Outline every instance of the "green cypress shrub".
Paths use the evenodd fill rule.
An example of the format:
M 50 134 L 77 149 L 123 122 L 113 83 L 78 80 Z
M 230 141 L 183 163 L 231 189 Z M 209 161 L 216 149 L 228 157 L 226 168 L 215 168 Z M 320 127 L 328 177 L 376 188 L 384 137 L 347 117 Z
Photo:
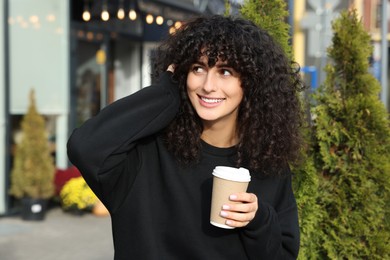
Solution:
M 319 182 L 318 175 L 314 164 L 313 153 L 310 152 L 312 139 L 310 129 L 302 127 L 303 134 L 308 146 L 301 150 L 301 164 L 293 166 L 292 171 L 294 172 L 293 183 L 294 192 L 296 197 L 299 215 L 301 238 L 301 246 L 299 258 L 304 259 L 314 259 L 317 257 L 318 235 L 318 225 L 322 215 L 321 210 L 317 202 Z M 292 47 L 290 43 L 290 37 L 289 32 L 290 26 L 286 21 L 289 14 L 286 5 L 286 1 L 280 0 L 269 1 L 267 0 L 246 0 L 240 10 L 241 15 L 245 18 L 250 20 L 262 28 L 268 31 L 284 50 L 286 54 L 292 61 Z M 302 95 L 302 107 L 305 111 L 306 100 Z
M 287 8 L 286 1 L 282 0 L 245 0 L 243 4 L 240 9 L 240 14 L 245 18 L 252 21 L 257 25 L 265 30 L 279 43 L 287 55 L 291 59 L 292 57 L 292 48 L 290 44 L 290 37 L 289 33 L 290 25 L 286 23 L 286 19 L 289 15 Z
M 331 61 L 325 68 L 327 74 L 325 81 L 314 96 L 315 105 L 312 109 L 314 137 L 312 148 L 314 159 L 314 166 L 319 174 L 319 187 L 320 195 L 317 200 L 317 204 L 322 210 L 323 217 L 319 223 L 315 247 L 320 259 L 390 259 L 389 207 L 390 181 L 390 125 L 387 112 L 384 106 L 378 98 L 380 87 L 379 83 L 369 72 L 369 58 L 372 52 L 369 34 L 365 30 L 357 17 L 356 10 L 342 12 L 340 17 L 333 22 L 332 26 L 334 34 L 331 45 L 328 50 L 328 55 Z
M 319 181 L 312 152 L 309 144 L 307 154 L 301 156 L 306 160 L 298 167 L 292 168 L 295 175 L 293 179 L 293 187 L 297 202 L 299 216 L 300 230 L 300 249 L 298 259 L 319 259 L 320 234 L 319 225 L 324 215 L 323 210 L 317 202 L 319 195 Z
M 22 133 L 22 138 L 21 143 L 17 144 L 14 159 L 14 164 L 11 173 L 11 183 L 10 194 L 11 194 L 18 198 L 23 198 L 27 197 L 35 199 L 47 199 L 53 196 L 55 190 L 54 187 L 54 178 L 55 170 L 54 161 L 50 154 L 47 136 L 45 128 L 45 119 L 37 111 L 35 101 L 34 92 L 31 90 L 30 97 L 30 103 L 27 114 L 24 115 L 21 125 Z
M 317 172 L 314 163 L 313 153 L 311 151 L 312 136 L 310 130 L 303 126 L 302 133 L 308 145 L 302 149 L 301 154 L 302 159 L 301 164 L 293 166 L 292 170 L 294 174 L 293 181 L 294 192 L 296 197 L 299 215 L 301 238 L 301 246 L 299 258 L 304 259 L 316 259 L 318 250 L 318 225 L 322 216 L 321 209 L 317 203 L 319 181 Z M 246 0 L 240 10 L 241 15 L 245 18 L 250 20 L 262 28 L 268 31 L 284 50 L 288 57 L 293 61 L 292 47 L 290 43 L 290 37 L 289 32 L 290 26 L 286 21 L 289 14 L 286 5 L 286 1 L 280 0 L 269 1 L 267 0 Z M 307 103 L 302 95 L 302 109 L 306 110 L 305 106 Z

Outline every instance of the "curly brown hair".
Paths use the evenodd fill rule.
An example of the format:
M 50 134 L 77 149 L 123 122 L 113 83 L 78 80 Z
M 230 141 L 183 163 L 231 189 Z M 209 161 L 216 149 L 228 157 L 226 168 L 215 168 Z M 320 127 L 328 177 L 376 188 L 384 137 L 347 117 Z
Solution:
M 244 96 L 239 108 L 237 127 L 239 138 L 236 159 L 237 166 L 245 166 L 255 171 L 267 174 L 271 174 L 268 169 L 272 168 L 272 174 L 279 173 L 289 163 L 293 162 L 297 157 L 302 140 L 299 129 L 302 122 L 302 112 L 298 92 L 304 88 L 299 72 L 299 66 L 289 60 L 281 48 L 266 31 L 258 27 L 250 21 L 236 17 L 225 17 L 217 15 L 206 17 L 200 17 L 187 22 L 177 31 L 162 42 L 156 52 L 154 67 L 154 76 L 158 77 L 170 64 L 176 64 L 173 79 L 177 81 L 181 92 L 181 107 L 176 117 L 166 129 L 165 136 L 168 149 L 183 163 L 187 164 L 198 161 L 202 142 L 200 138 L 203 128 L 202 123 L 192 106 L 186 91 L 186 79 L 192 65 L 198 61 L 202 55 L 207 55 L 209 66 L 214 66 L 218 60 L 225 62 L 239 73 Z

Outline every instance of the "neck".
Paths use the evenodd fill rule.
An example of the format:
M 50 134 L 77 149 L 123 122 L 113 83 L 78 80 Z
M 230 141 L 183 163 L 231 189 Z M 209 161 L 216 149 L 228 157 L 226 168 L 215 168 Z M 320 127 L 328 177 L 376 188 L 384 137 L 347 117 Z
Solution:
M 214 124 L 210 122 L 204 122 L 203 126 L 204 128 L 203 133 L 202 131 L 201 139 L 207 143 L 216 147 L 224 148 L 231 147 L 237 145 L 238 141 L 238 136 L 235 123 L 234 125 L 232 125 Z

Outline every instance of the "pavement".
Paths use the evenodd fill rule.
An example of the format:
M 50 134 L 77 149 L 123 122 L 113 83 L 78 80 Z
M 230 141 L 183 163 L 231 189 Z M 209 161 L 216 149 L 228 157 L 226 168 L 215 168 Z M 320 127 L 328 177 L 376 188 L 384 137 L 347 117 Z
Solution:
M 4 260 L 104 260 L 113 259 L 114 254 L 112 238 L 110 216 L 101 217 L 93 215 L 92 213 L 85 213 L 84 215 L 78 216 L 63 212 L 60 207 L 55 207 L 48 210 L 44 221 L 26 221 L 21 219 L 20 215 L 0 217 L 0 259 Z

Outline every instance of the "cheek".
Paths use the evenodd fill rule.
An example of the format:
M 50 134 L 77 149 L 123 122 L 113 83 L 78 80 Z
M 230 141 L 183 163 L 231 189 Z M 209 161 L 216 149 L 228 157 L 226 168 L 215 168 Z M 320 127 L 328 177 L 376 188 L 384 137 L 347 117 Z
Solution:
M 192 103 L 193 101 L 192 102 L 193 97 L 192 97 L 194 94 L 193 84 L 191 84 L 190 77 L 187 77 L 186 88 L 186 90 L 187 96 L 190 102 Z
M 193 73 L 189 73 L 187 76 L 186 82 L 187 86 L 188 86 L 192 85 L 194 80 L 192 74 Z
M 234 91 L 232 91 L 231 95 L 235 97 L 236 100 L 237 98 L 237 101 L 241 102 L 243 99 L 244 95 L 244 91 L 240 84 L 238 82 L 236 85 L 235 83 Z
M 241 89 L 240 94 L 240 104 L 244 98 L 244 94 L 243 89 Z
M 191 95 L 191 91 L 192 93 L 195 89 L 196 91 L 196 82 L 194 77 L 190 74 L 187 76 L 186 87 L 188 95 Z

